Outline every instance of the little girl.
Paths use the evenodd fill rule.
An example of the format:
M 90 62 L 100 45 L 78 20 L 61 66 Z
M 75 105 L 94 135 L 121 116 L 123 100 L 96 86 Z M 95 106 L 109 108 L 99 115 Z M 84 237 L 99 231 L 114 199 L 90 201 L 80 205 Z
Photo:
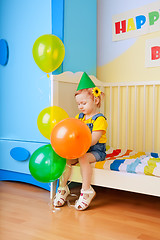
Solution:
M 93 188 L 91 187 L 92 169 L 91 163 L 98 161 L 103 161 L 106 156 L 106 138 L 107 122 L 105 117 L 99 112 L 101 104 L 102 95 L 103 93 L 95 85 L 86 73 L 84 72 L 80 80 L 77 90 L 75 94 L 75 98 L 79 109 L 81 113 L 75 116 L 89 126 L 92 135 L 92 139 L 91 146 L 87 152 L 87 153 L 82 156 L 78 159 L 67 160 L 66 169 L 62 175 L 60 181 L 60 185 L 54 200 L 54 206 L 58 207 L 64 205 L 67 197 L 70 193 L 67 183 L 71 173 L 71 168 L 75 163 L 79 162 L 82 178 L 82 186 L 81 193 L 79 198 L 74 205 L 77 210 L 83 210 L 87 208 L 96 194 Z

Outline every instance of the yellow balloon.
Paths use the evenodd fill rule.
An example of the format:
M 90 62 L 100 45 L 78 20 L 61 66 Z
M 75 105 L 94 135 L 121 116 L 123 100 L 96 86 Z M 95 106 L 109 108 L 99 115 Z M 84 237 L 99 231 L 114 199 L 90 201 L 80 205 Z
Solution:
M 34 43 L 32 51 L 33 57 L 36 63 L 41 70 L 47 73 L 51 72 L 55 70 L 60 66 L 64 59 L 65 53 L 65 49 L 63 43 L 57 36 L 51 34 L 47 34 L 39 37 Z
M 39 115 L 37 121 L 38 128 L 42 135 L 48 139 L 50 139 L 51 133 L 54 126 L 59 122 L 64 119 L 69 118 L 69 116 L 66 111 L 61 108 L 57 106 L 51 106 L 53 107 L 48 107 L 42 110 Z

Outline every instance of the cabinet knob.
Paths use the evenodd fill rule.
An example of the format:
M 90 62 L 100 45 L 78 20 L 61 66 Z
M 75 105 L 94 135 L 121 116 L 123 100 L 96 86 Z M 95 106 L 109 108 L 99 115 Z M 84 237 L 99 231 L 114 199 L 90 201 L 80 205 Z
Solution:
M 3 67 L 4 66 L 7 64 L 9 55 L 8 46 L 7 42 L 5 41 L 7 40 L 1 39 L 0 40 L 0 63 Z
M 11 157 L 16 160 L 19 161 L 24 161 L 28 159 L 30 155 L 30 153 L 27 149 L 20 147 L 14 147 L 16 148 L 12 148 L 10 152 Z

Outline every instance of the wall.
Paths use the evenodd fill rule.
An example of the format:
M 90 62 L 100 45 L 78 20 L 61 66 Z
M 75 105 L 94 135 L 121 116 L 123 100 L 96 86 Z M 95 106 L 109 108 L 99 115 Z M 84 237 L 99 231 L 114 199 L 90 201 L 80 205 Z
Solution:
M 159 31 L 141 36 L 115 42 L 112 41 L 112 16 L 118 14 L 134 9 L 138 8 L 156 1 L 150 0 L 141 0 L 129 1 L 125 0 L 119 1 L 115 0 L 111 1 L 107 0 L 98 0 L 97 3 L 97 55 L 97 78 L 102 81 L 107 82 L 120 82 L 155 81 L 160 81 L 160 67 L 145 68 L 145 40 L 160 37 L 160 31 Z M 155 113 L 153 110 L 153 87 L 148 86 L 146 89 L 146 116 L 143 115 L 144 93 L 142 87 L 137 90 L 138 97 L 137 110 L 139 114 L 136 119 L 137 129 L 136 149 L 140 151 L 144 150 L 142 141 L 144 133 L 143 124 L 144 118 L 146 118 L 146 140 L 145 151 L 153 151 L 152 141 L 153 131 L 155 132 L 155 144 L 154 151 L 160 151 L 160 86 L 155 87 Z M 126 147 L 126 144 L 130 148 L 134 148 L 133 144 L 134 132 L 134 89 L 132 89 L 130 103 L 131 103 L 128 116 L 130 120 L 130 132 L 128 140 L 128 143 L 125 142 L 125 112 L 120 112 L 120 144 L 119 147 Z M 118 113 L 117 104 L 114 107 L 115 114 L 112 120 L 112 133 L 113 135 L 112 146 L 117 147 L 117 111 Z M 120 111 L 123 109 L 123 105 L 125 104 L 126 94 L 125 90 L 121 89 L 120 94 Z M 106 91 L 106 113 L 108 113 L 110 94 Z M 115 88 L 114 103 L 118 102 L 117 88 L 116 90 Z M 155 128 L 153 128 L 153 114 L 155 117 Z M 109 130 L 108 132 L 108 140 L 109 138 Z
M 97 25 L 97 37 L 98 35 L 97 44 L 97 76 L 101 81 L 114 82 L 140 81 L 160 80 L 160 67 L 150 68 L 146 68 L 144 64 L 145 58 L 145 40 L 153 38 L 160 37 L 160 31 L 138 37 L 120 41 L 116 42 L 112 42 L 112 16 L 130 10 L 135 9 L 150 3 L 155 2 L 154 0 L 129 1 L 125 0 L 120 1 L 112 0 L 114 1 L 104 0 L 98 0 L 98 9 L 97 18 L 98 16 Z
M 76 72 L 81 71 L 85 71 L 89 74 L 96 75 L 96 57 L 97 41 L 96 37 L 97 33 L 97 0 L 66 0 L 64 8 L 64 43 L 66 52 L 63 65 L 63 71 L 71 71 Z

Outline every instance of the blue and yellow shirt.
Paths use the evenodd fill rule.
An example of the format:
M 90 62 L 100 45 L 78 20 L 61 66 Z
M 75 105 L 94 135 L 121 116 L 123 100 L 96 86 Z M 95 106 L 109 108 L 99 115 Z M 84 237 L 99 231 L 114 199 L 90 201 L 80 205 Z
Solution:
M 93 123 L 93 127 L 92 131 L 103 131 L 103 133 L 100 139 L 99 138 L 99 143 L 106 143 L 107 141 L 106 135 L 106 131 L 108 126 L 108 124 L 105 118 L 106 117 L 100 116 L 95 120 L 92 119 L 92 117 L 86 120 L 85 119 L 85 114 L 82 119 L 81 117 L 81 121 L 82 121 L 86 124 L 88 124 Z M 75 118 L 79 119 L 79 114 L 77 114 Z

